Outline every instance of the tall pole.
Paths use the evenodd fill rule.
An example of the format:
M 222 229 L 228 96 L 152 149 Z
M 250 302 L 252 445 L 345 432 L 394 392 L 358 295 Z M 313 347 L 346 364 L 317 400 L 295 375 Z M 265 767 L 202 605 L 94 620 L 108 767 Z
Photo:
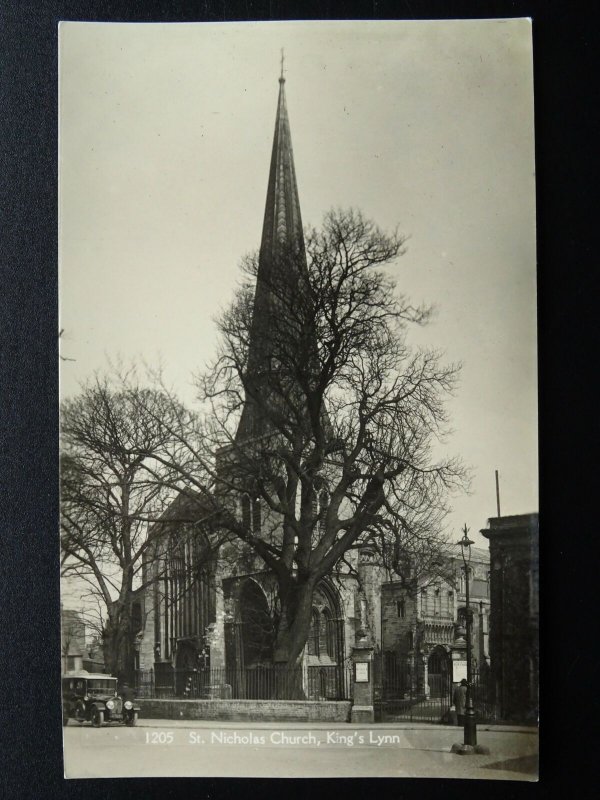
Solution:
M 465 574 L 466 584 L 465 596 L 466 602 L 466 634 L 467 656 L 467 669 L 464 723 L 464 738 L 463 743 L 456 743 L 452 745 L 451 751 L 460 755 L 475 754 L 489 754 L 489 747 L 477 744 L 477 735 L 475 711 L 473 706 L 472 679 L 472 622 L 470 602 L 469 568 L 471 557 L 471 546 L 475 543 L 469 539 L 467 524 L 463 528 L 463 538 L 456 544 L 460 545 Z
M 467 655 L 467 685 L 465 703 L 464 744 L 473 746 L 477 746 L 477 736 L 475 714 L 472 695 L 472 626 L 470 604 L 469 568 L 471 551 L 470 552 L 471 543 L 468 538 L 468 529 L 466 523 L 463 530 L 464 534 L 464 543 L 462 547 L 462 554 L 465 572 L 466 588 L 466 633 Z M 465 553 L 467 547 L 469 556 L 468 562 Z
M 499 475 L 498 470 L 495 470 L 496 495 L 497 505 L 497 515 L 498 519 L 501 516 L 500 505 L 499 479 Z

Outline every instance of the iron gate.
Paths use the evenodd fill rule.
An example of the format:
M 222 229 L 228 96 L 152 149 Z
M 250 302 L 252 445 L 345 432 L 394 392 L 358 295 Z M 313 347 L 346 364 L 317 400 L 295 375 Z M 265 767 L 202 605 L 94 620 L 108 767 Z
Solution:
M 446 671 L 426 675 L 425 670 L 413 671 L 409 661 L 395 658 L 392 654 L 385 653 L 378 660 L 375 673 L 375 708 L 377 721 L 402 721 L 440 723 L 449 722 L 449 714 L 452 701 L 452 684 L 450 672 Z
M 451 671 L 442 667 L 437 671 L 435 659 L 430 659 L 428 666 L 434 669 L 426 673 L 422 665 L 413 672 L 410 661 L 396 657 L 393 653 L 385 653 L 375 658 L 375 712 L 377 721 L 399 721 L 441 723 L 455 723 L 454 715 L 450 713 L 454 688 Z M 476 664 L 472 672 L 471 690 L 477 722 L 496 723 L 498 718 L 493 682 L 489 669 L 479 669 Z M 425 679 L 428 684 L 425 691 Z

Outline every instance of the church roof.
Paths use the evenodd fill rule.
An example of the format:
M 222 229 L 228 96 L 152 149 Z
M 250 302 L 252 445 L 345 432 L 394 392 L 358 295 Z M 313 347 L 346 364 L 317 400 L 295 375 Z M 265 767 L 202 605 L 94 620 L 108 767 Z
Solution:
M 194 490 L 187 489 L 186 491 L 181 491 L 177 495 L 169 504 L 155 524 L 164 524 L 172 522 L 181 523 L 196 523 L 209 508 L 208 500 L 206 496 Z

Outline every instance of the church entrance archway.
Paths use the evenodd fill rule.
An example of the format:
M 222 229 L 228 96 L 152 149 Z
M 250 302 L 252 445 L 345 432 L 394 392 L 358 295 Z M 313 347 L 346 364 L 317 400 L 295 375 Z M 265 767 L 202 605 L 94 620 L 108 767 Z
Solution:
M 240 594 L 240 606 L 242 650 L 242 666 L 248 668 L 268 665 L 272 663 L 274 636 L 274 628 L 266 597 L 259 585 L 254 580 L 247 580 L 244 585 Z
M 191 670 L 197 667 L 198 653 L 196 647 L 190 642 L 183 641 L 178 643 L 176 658 L 176 669 Z
M 275 633 L 273 622 L 265 593 L 255 580 L 247 579 L 241 589 L 238 599 L 238 630 L 236 638 L 236 656 L 237 668 L 230 676 L 230 680 L 238 697 L 249 699 L 267 699 L 273 696 L 274 688 L 274 678 L 272 662 Z
M 443 647 L 437 646 L 430 654 L 428 660 L 428 674 L 429 696 L 432 698 L 449 697 L 451 688 L 451 677 L 450 660 L 449 655 Z
M 307 679 L 307 695 L 310 699 L 321 700 L 337 699 L 345 697 L 344 656 L 344 620 L 341 614 L 339 592 L 326 580 L 321 580 L 313 592 L 313 603 L 306 655 Z
M 187 697 L 194 697 L 198 695 L 199 691 L 198 682 L 199 682 L 198 669 L 198 651 L 196 647 L 192 642 L 186 641 L 179 641 L 177 645 L 175 661 L 175 687 L 176 695 Z

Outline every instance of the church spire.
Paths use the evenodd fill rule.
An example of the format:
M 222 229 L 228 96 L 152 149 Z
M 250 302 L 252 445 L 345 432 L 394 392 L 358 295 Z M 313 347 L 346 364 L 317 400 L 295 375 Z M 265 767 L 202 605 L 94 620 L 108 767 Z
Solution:
M 282 50 L 280 85 L 267 193 L 260 252 L 261 266 L 276 259 L 280 251 L 293 245 L 303 250 L 303 241 L 302 224 L 291 137 L 285 94 L 285 82 Z
M 270 364 L 273 353 L 269 351 L 270 330 L 273 326 L 275 317 L 282 314 L 276 296 L 287 285 L 287 291 L 293 293 L 297 289 L 301 275 L 306 268 L 303 231 L 285 92 L 284 59 L 282 50 L 278 100 L 257 274 L 253 313 L 246 370 L 246 381 L 260 380 L 259 376 L 270 369 Z M 262 434 L 264 426 L 258 408 L 247 393 L 237 435 L 238 439 Z

